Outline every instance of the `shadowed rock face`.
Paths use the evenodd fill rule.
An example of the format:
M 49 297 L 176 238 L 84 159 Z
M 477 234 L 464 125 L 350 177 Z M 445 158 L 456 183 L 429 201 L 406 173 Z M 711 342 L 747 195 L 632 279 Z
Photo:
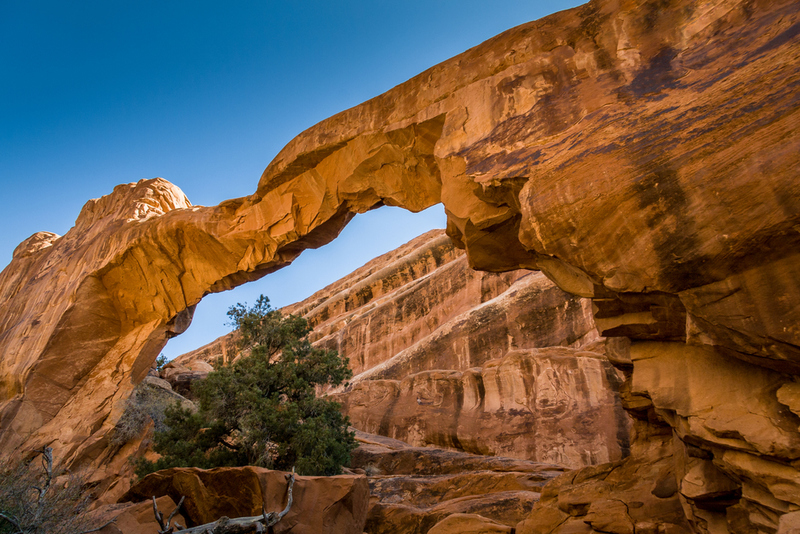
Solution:
M 381 96 L 320 123 L 295 138 L 266 169 L 254 194 L 210 208 L 192 208 L 178 190 L 158 179 L 118 187 L 112 195 L 89 203 L 67 235 L 38 234 L 22 244 L 0 277 L 1 451 L 52 444 L 58 456 L 78 467 L 108 463 L 107 436 L 133 386 L 144 375 L 168 337 L 181 332 L 201 296 L 252 280 L 290 262 L 304 248 L 318 246 L 334 238 L 351 215 L 388 203 L 416 211 L 442 201 L 448 214 L 448 233 L 466 249 L 471 265 L 485 270 L 540 269 L 564 289 L 595 300 L 597 324 L 606 336 L 626 336 L 633 344 L 612 357 L 630 373 L 630 406 L 642 415 L 639 437 L 671 433 L 670 471 L 687 524 L 698 531 L 775 532 L 782 517 L 800 508 L 797 380 L 800 358 L 800 186 L 798 2 L 774 0 L 659 1 L 603 0 L 515 28 L 425 72 Z M 602 531 L 650 528 L 621 507 L 554 506 L 553 511 Z
M 510 532 L 515 525 L 529 514 L 531 506 L 537 500 L 544 484 L 564 472 L 563 467 L 498 456 L 480 456 L 428 447 L 412 447 L 393 439 L 357 432 L 356 438 L 362 443 L 353 453 L 352 465 L 355 469 L 367 473 L 371 495 L 371 506 L 364 531 L 374 534 L 402 533 L 407 534 L 427 532 L 445 518 L 452 517 L 451 523 L 465 513 L 480 519 L 503 532 Z

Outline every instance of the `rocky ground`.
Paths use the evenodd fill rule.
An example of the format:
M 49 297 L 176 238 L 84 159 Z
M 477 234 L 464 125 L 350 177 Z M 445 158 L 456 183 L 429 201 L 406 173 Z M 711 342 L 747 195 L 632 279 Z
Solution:
M 558 466 L 496 456 L 481 456 L 428 447 L 415 447 L 394 439 L 358 432 L 359 447 L 354 454 L 350 474 L 334 477 L 298 477 L 294 487 L 292 509 L 274 528 L 274 532 L 291 532 L 297 534 L 425 533 L 436 527 L 435 532 L 466 532 L 464 523 L 479 525 L 491 532 L 511 532 L 515 525 L 528 516 L 544 485 L 566 471 Z M 177 468 L 150 475 L 137 484 L 121 498 L 121 504 L 109 508 L 105 513 L 121 513 L 118 525 L 104 528 L 103 534 L 154 534 L 158 525 L 153 516 L 151 497 L 157 497 L 160 509 L 167 514 L 174 509 L 174 503 L 187 496 L 179 522 L 191 526 L 212 522 L 223 516 L 238 517 L 259 515 L 264 502 L 269 511 L 282 509 L 286 502 L 287 474 L 256 468 L 220 468 L 208 471 Z
M 291 262 L 302 250 L 332 241 L 354 214 L 391 204 L 415 211 L 442 202 L 448 217 L 447 235 L 466 252 L 466 265 L 486 271 L 539 270 L 569 297 L 547 301 L 557 293 L 515 274 L 497 275 L 484 298 L 483 283 L 462 279 L 473 301 L 454 317 L 437 310 L 437 295 L 426 291 L 423 275 L 408 300 L 422 315 L 381 315 L 380 298 L 361 290 L 340 299 L 342 323 L 352 302 L 370 300 L 376 313 L 363 308 L 344 326 L 315 322 L 328 341 L 341 349 L 351 342 L 361 395 L 370 400 L 386 391 L 386 434 L 412 420 L 419 430 L 405 436 L 415 444 L 507 451 L 521 446 L 509 435 L 475 436 L 477 424 L 493 425 L 499 406 L 545 414 L 552 401 L 567 409 L 610 405 L 568 379 L 579 374 L 617 390 L 633 422 L 628 457 L 614 461 L 613 445 L 622 454 L 626 448 L 601 425 L 597 458 L 556 447 L 569 462 L 608 460 L 551 481 L 518 532 L 611 532 L 786 533 L 800 523 L 800 196 L 800 39 L 800 4 L 793 0 L 593 0 L 586 5 L 514 28 L 432 68 L 380 96 L 319 123 L 294 138 L 266 168 L 252 195 L 208 207 L 194 207 L 178 188 L 161 178 L 120 185 L 110 195 L 88 201 L 66 236 L 41 231 L 20 244 L 0 278 L 0 456 L 14 458 L 48 445 L 72 470 L 89 472 L 97 492 L 119 496 L 126 464 L 143 443 L 114 444 L 113 436 L 135 386 L 143 380 L 168 338 L 184 332 L 201 297 L 257 279 Z M 558 382 L 533 365 L 527 382 L 504 370 L 536 360 L 547 345 L 587 352 L 561 368 Z M 529 283 L 548 305 L 530 317 L 503 311 L 502 293 Z M 506 313 L 496 324 L 506 330 L 492 350 L 483 351 L 481 328 L 497 314 Z M 581 346 L 590 330 L 568 328 L 592 319 L 605 346 Z M 438 402 L 460 410 L 439 426 L 431 423 Z M 415 351 L 410 334 L 425 331 L 432 355 Z M 392 332 L 395 324 L 406 328 L 378 343 L 371 332 Z M 352 418 L 383 427 L 360 413 L 353 393 Z M 464 327 L 462 336 L 447 336 L 447 325 Z M 510 361 L 512 349 L 531 355 Z M 472 521 L 458 514 L 450 524 Z M 523 338 L 536 346 L 515 346 Z

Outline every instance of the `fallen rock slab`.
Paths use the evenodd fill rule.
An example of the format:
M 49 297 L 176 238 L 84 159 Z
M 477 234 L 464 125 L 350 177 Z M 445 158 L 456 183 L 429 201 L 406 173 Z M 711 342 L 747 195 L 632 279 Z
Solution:
M 154 515 L 152 499 L 140 502 L 123 505 L 106 505 L 105 508 L 122 507 L 111 513 L 102 513 L 104 510 L 98 510 L 102 516 L 115 517 L 114 522 L 100 530 L 98 534 L 158 534 L 160 527 Z M 168 496 L 164 495 L 156 499 L 157 506 L 166 519 L 176 507 L 176 503 Z M 171 526 L 180 525 L 186 528 L 187 522 L 183 515 L 179 511 L 172 519 Z
M 427 534 L 513 534 L 514 530 L 513 528 L 491 520 L 477 514 L 452 514 L 432 527 Z
M 195 468 L 176 468 L 160 471 L 147 476 L 135 485 L 122 497 L 121 502 L 142 500 L 167 495 L 175 501 L 186 498 L 182 509 L 191 527 L 212 522 L 224 516 L 231 518 L 261 515 L 263 506 L 267 512 L 282 510 L 285 506 L 288 483 L 286 473 L 254 467 L 232 467 L 207 470 Z M 293 503 L 288 513 L 273 529 L 275 533 L 310 534 L 362 534 L 369 505 L 369 488 L 366 477 L 358 475 L 342 475 L 333 477 L 319 477 L 297 476 L 293 491 Z
M 368 534 L 425 534 L 439 522 L 454 514 L 472 514 L 484 516 L 496 522 L 510 527 L 517 524 L 529 514 L 534 504 L 539 498 L 540 494 L 536 492 L 513 491 L 490 493 L 486 495 L 468 496 L 443 502 L 435 506 L 427 508 L 403 504 L 376 504 L 370 511 L 365 530 Z

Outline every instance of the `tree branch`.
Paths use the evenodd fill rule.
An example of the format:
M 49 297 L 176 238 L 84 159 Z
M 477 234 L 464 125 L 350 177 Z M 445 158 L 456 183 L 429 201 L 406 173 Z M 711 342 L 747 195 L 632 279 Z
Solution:
M 17 520 L 11 516 L 7 515 L 4 513 L 0 512 L 0 518 L 4 519 L 10 523 L 15 527 L 16 527 L 19 532 L 22 532 L 22 528 Z
M 295 479 L 295 471 L 294 466 L 291 473 L 289 476 L 289 484 L 287 490 L 287 503 L 285 509 L 276 515 L 274 521 L 265 526 L 273 526 L 283 518 L 289 511 L 291 507 L 293 500 L 292 492 Z M 262 507 L 262 512 L 266 521 L 267 516 L 264 512 Z
M 37 502 L 41 503 L 51 484 L 53 473 L 53 449 L 50 447 L 44 447 L 40 450 L 35 451 L 39 452 L 43 455 L 42 460 L 42 466 L 45 471 L 46 476 L 45 483 L 42 488 L 34 486 L 38 493 Z
M 289 482 L 287 490 L 287 505 L 281 512 L 273 512 L 267 513 L 262 507 L 262 516 L 243 517 L 232 519 L 225 517 L 221 517 L 217 521 L 190 528 L 182 529 L 176 524 L 177 530 L 173 534 L 243 534 L 249 532 L 255 527 L 257 532 L 265 532 L 265 528 L 273 526 L 279 522 L 290 510 L 293 500 L 293 487 L 295 480 L 294 469 L 288 476 Z M 169 526 L 170 521 L 182 504 L 185 497 L 182 497 L 180 503 L 170 516 L 165 526 L 163 522 L 163 515 L 158 510 L 156 503 L 155 496 L 153 496 L 154 514 L 161 528 L 158 534 L 172 534 L 174 529 Z
M 152 499 L 155 518 L 160 526 L 159 534 L 171 534 L 175 528 L 182 529 L 181 525 L 176 522 L 174 528 L 169 525 L 176 514 L 183 504 L 185 496 L 182 497 L 177 505 L 170 515 L 165 524 L 163 520 L 163 514 L 158 509 L 155 496 L 153 496 Z

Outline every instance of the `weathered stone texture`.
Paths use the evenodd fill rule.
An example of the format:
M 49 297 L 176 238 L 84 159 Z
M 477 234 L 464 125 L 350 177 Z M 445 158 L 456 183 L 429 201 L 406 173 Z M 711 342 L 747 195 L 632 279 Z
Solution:
M 617 460 L 628 452 L 628 423 L 619 403 L 617 393 L 621 380 L 601 354 L 564 348 L 551 348 L 542 350 L 513 351 L 502 358 L 487 361 L 482 368 L 471 368 L 464 371 L 442 370 L 420 372 L 399 380 L 364 380 L 356 383 L 352 390 L 332 397 L 342 403 L 354 426 L 367 432 L 384 435 L 419 446 L 446 447 L 478 454 L 509 456 L 562 465 L 574 468 Z
M 537 501 L 545 483 L 564 472 L 564 467 L 498 456 L 481 456 L 429 447 L 411 447 L 407 444 L 393 439 L 359 432 L 356 437 L 361 443 L 353 457 L 353 467 L 368 474 L 372 503 L 364 531 L 371 534 L 398 533 L 411 534 L 427 532 L 447 518 L 454 517 L 451 523 L 468 514 L 468 523 L 490 525 L 490 532 L 507 532 L 530 512 L 531 506 Z
M 142 479 L 123 496 L 122 502 L 148 500 L 152 495 L 159 496 L 167 495 L 177 502 L 184 496 L 189 496 L 182 509 L 191 527 L 212 522 L 223 516 L 232 518 L 261 515 L 263 508 L 270 512 L 283 510 L 287 501 L 288 473 L 252 467 L 206 469 L 175 468 L 154 473 Z M 369 505 L 369 488 L 365 476 L 342 475 L 334 477 L 319 477 L 297 476 L 293 489 L 293 503 L 287 515 L 273 527 L 275 533 L 291 532 L 295 534 L 362 534 Z
M 542 274 L 523 270 L 499 274 L 473 271 L 464 256 L 440 230 L 430 232 L 375 260 L 303 301 L 283 309 L 283 313 L 302 313 L 315 328 L 311 338 L 317 346 L 330 347 L 348 359 L 356 375 L 347 389 L 334 394 L 356 429 L 392 437 L 417 446 L 433 445 L 482 454 L 496 454 L 578 467 L 620 459 L 627 452 L 629 423 L 616 396 L 622 377 L 604 358 L 602 344 L 595 347 L 600 353 L 575 348 L 597 339 L 589 301 L 563 292 Z M 231 334 L 172 361 L 161 374 L 182 394 L 188 381 L 205 375 L 199 368 L 221 356 L 225 362 L 237 357 L 235 334 Z M 536 347 L 564 346 L 539 352 Z
M 442 201 L 448 215 L 448 234 L 467 251 L 469 265 L 492 271 L 537 268 L 570 293 L 593 298 L 604 335 L 631 338 L 630 351 L 612 356 L 629 374 L 629 399 L 650 434 L 670 433 L 675 447 L 663 458 L 681 494 L 663 502 L 667 516 L 679 501 L 685 524 L 700 532 L 774 532 L 789 529 L 800 506 L 795 379 L 800 373 L 800 254 L 800 135 L 800 4 L 793 0 L 597 0 L 504 33 L 298 135 L 267 167 L 254 194 L 210 208 L 193 208 L 177 189 L 158 179 L 121 186 L 113 194 L 87 204 L 72 230 L 62 237 L 42 233 L 24 242 L 0 277 L 0 449 L 5 454 L 49 444 L 74 467 L 106 465 L 110 460 L 107 439 L 132 388 L 145 374 L 168 337 L 182 331 L 201 296 L 253 280 L 290 262 L 302 249 L 331 241 L 353 214 L 388 204 L 416 211 Z M 555 531 L 573 528 L 623 532 L 640 519 L 610 504 L 564 511 L 579 523 L 550 523 Z M 651 461 L 637 453 L 638 433 L 620 470 Z M 621 487 L 618 498 L 630 512 L 639 501 Z M 735 393 L 724 397 L 708 385 L 711 376 Z M 669 531 L 665 523 L 640 526 L 639 531 Z M 616 481 L 605 479 L 607 494 L 614 500 Z M 725 488 L 719 502 L 704 488 Z M 543 499 L 536 510 L 553 510 Z

